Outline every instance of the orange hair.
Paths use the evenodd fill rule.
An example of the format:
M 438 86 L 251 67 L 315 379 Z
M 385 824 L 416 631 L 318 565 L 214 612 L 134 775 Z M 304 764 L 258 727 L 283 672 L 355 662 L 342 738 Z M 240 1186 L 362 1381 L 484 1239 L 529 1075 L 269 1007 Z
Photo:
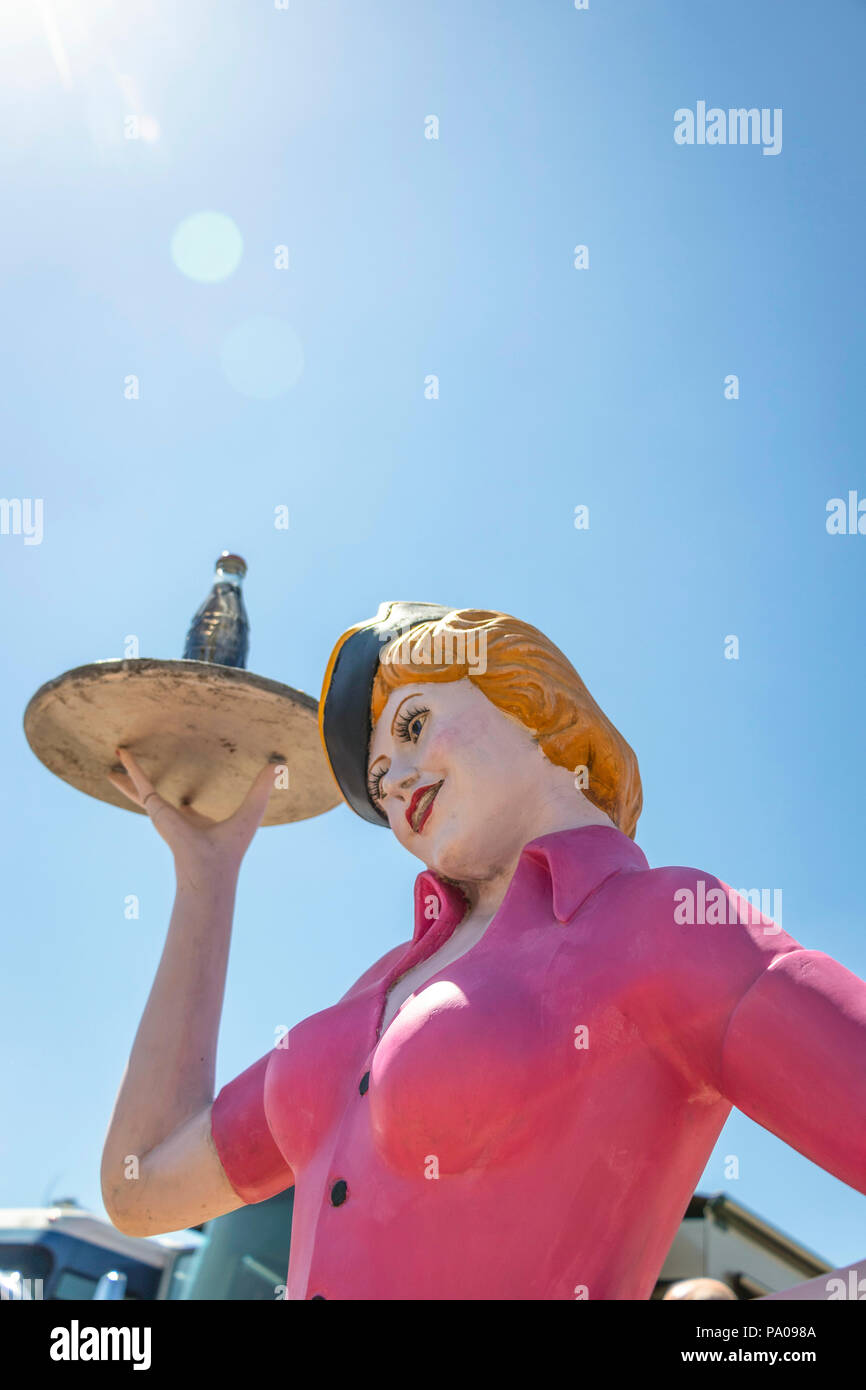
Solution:
M 642 804 L 642 789 L 636 756 L 629 745 L 606 717 L 565 655 L 537 628 L 505 614 L 484 610 L 453 610 L 443 618 L 420 624 L 384 647 L 374 679 L 370 707 L 371 724 L 376 724 L 393 689 L 418 681 L 449 682 L 468 677 L 497 708 L 523 722 L 551 763 L 574 770 L 585 766 L 589 772 L 585 794 L 624 833 L 633 839 Z M 475 654 L 476 660 L 467 659 L 467 652 Z

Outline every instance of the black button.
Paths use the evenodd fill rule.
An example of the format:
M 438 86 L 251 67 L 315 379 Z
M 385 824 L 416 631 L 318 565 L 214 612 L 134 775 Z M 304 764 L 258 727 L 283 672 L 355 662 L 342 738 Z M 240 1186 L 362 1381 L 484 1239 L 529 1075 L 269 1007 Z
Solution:
M 323 1301 L 327 1301 L 325 1296 L 320 1294 L 316 1294 L 311 1297 L 311 1301 L 319 1300 Z
M 359 1084 L 359 1091 L 362 1096 L 367 1092 L 369 1085 L 370 1073 L 368 1070 L 362 1078 Z
M 332 1187 L 330 1197 L 332 1205 L 337 1206 L 341 1205 L 346 1200 L 347 1192 L 347 1183 L 343 1180 L 338 1180 Z

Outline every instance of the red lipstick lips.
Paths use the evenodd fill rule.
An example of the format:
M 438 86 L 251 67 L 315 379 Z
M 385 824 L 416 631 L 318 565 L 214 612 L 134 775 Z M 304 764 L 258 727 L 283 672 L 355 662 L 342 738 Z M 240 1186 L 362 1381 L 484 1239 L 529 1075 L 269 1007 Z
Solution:
M 406 818 L 412 830 L 416 833 L 420 833 L 430 813 L 435 797 L 444 782 L 441 781 L 435 784 L 429 784 L 416 790 L 412 797 L 406 812 Z

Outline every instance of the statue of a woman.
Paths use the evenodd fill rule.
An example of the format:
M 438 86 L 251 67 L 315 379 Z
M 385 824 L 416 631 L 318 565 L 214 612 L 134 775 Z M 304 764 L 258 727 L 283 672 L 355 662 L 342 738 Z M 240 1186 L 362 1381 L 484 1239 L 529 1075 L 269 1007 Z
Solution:
M 633 838 L 642 800 L 637 761 L 563 654 L 537 629 L 500 613 L 394 603 L 340 637 L 328 664 L 319 711 L 324 744 L 343 797 L 361 817 L 390 831 L 425 867 L 416 878 L 414 934 L 375 962 L 335 1005 L 296 1024 L 287 1037 L 214 1096 L 214 1065 L 237 872 L 267 800 L 274 769 L 264 768 L 233 818 L 216 825 L 164 803 L 128 753 L 116 784 L 145 809 L 174 852 L 179 891 L 166 946 L 119 1094 L 103 1157 L 103 1196 L 115 1225 L 143 1236 L 190 1226 L 296 1185 L 287 1297 L 341 1299 L 647 1299 L 732 1104 L 861 1193 L 866 1193 L 866 983 L 820 951 L 805 948 L 713 874 L 681 867 L 651 869 Z

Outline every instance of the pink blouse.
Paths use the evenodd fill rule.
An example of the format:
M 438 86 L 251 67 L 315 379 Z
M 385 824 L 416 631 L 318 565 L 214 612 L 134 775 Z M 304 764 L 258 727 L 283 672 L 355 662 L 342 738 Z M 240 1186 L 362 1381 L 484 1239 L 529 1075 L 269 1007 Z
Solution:
M 414 938 L 383 955 L 335 1005 L 298 1023 L 283 1041 L 219 1091 L 212 1112 L 213 1139 L 232 1188 L 251 1204 L 296 1185 L 287 1296 L 292 1299 L 647 1299 L 732 1104 L 860 1192 L 866 1193 L 866 984 L 825 953 L 804 948 L 715 877 L 686 867 L 650 869 L 642 851 L 616 828 L 585 827 L 542 836 L 525 846 L 503 902 L 480 942 L 421 986 L 377 1038 L 389 985 L 445 942 L 465 912 L 461 894 L 428 870 L 416 878 Z M 696 922 L 685 921 L 684 889 L 694 894 Z

